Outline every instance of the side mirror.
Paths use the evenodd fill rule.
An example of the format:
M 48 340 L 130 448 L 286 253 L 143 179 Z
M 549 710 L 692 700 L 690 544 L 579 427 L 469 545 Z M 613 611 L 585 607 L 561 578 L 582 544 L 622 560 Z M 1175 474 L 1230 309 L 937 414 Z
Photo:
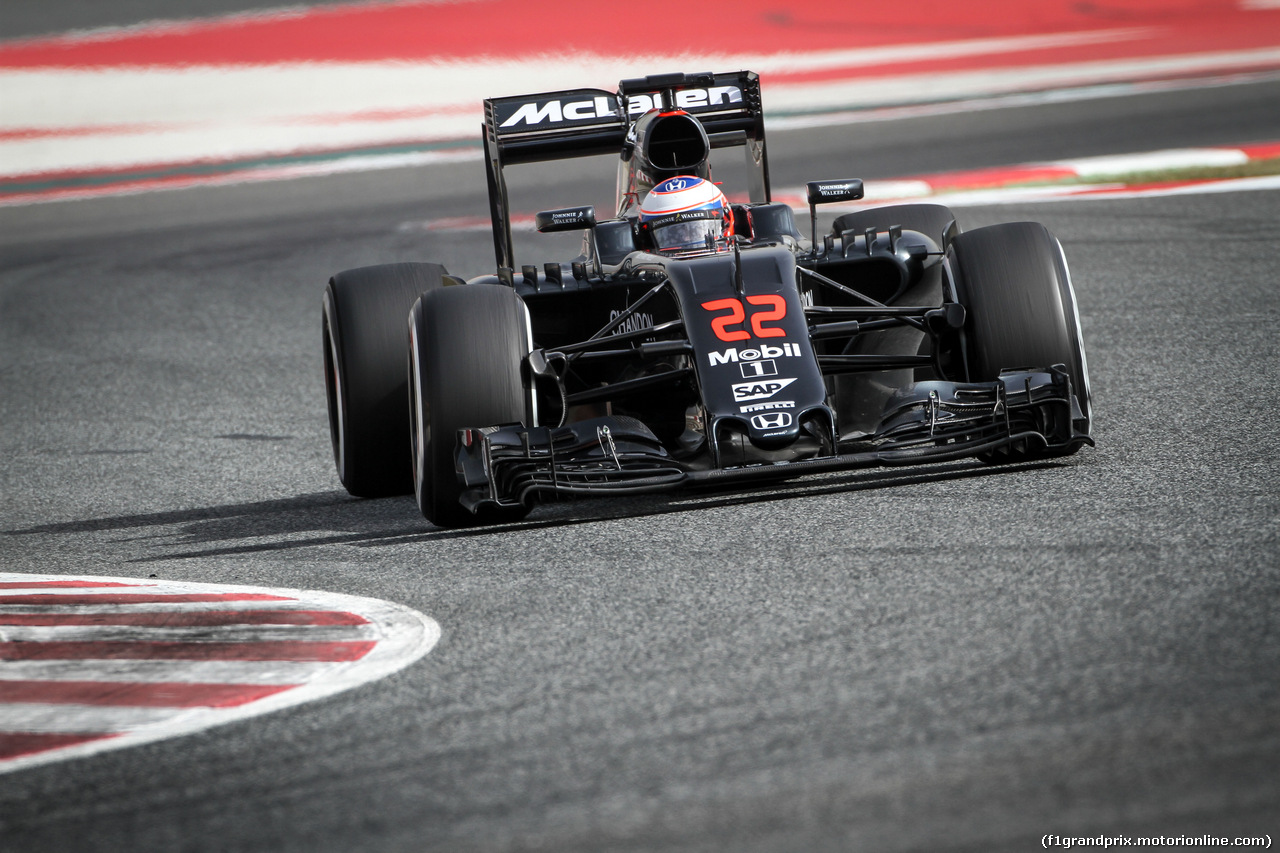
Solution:
M 863 181 L 859 179 L 813 181 L 807 183 L 807 200 L 810 205 L 841 202 L 861 199 L 864 195 Z
M 536 214 L 535 221 L 537 231 L 541 233 L 561 232 L 590 229 L 596 225 L 595 207 L 589 206 L 543 211 Z
M 864 194 L 863 180 L 859 179 L 837 180 L 813 181 L 807 183 L 807 200 L 810 206 L 811 222 L 811 250 L 817 255 L 816 228 L 816 205 L 856 200 L 863 198 Z

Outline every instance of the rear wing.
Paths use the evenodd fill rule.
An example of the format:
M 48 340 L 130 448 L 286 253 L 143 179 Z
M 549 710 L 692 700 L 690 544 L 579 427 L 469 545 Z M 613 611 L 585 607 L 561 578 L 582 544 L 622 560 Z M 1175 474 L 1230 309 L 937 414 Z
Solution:
M 713 148 L 745 146 L 751 201 L 770 201 L 770 192 L 759 79 L 753 71 L 728 73 L 668 74 L 622 80 L 616 94 L 598 89 L 578 89 L 484 100 L 483 138 L 495 252 L 498 268 L 513 268 L 510 215 L 504 168 L 509 165 L 605 154 L 622 155 L 633 120 L 653 108 L 682 109 L 701 121 Z

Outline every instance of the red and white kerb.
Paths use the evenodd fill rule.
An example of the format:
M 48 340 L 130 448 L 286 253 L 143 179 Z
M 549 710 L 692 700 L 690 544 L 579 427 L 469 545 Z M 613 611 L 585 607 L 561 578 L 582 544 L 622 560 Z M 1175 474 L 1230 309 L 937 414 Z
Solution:
M 408 608 L 379 600 L 321 592 L 118 578 L 39 576 L 0 573 L 0 772 L 171 737 L 331 695 L 395 672 L 429 652 L 441 632 L 434 620 Z

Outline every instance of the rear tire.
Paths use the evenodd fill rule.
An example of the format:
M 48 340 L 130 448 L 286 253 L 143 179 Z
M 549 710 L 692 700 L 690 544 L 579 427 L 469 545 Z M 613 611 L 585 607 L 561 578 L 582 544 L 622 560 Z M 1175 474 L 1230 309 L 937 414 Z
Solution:
M 528 507 L 490 509 L 474 515 L 459 502 L 462 489 L 455 466 L 458 430 L 519 422 L 532 426 L 532 399 L 522 377 L 521 365 L 531 346 L 529 315 L 523 302 L 508 286 L 476 284 L 427 292 L 413 306 L 410 314 L 409 369 L 409 406 L 414 488 L 422 515 L 438 527 L 458 527 L 518 520 L 528 514 Z
M 323 295 L 322 322 L 326 392 L 333 452 L 340 480 L 351 495 L 369 498 L 408 494 L 414 491 L 408 426 L 407 373 L 404 355 L 406 318 L 413 303 L 423 292 L 441 288 L 445 268 L 437 264 L 405 263 L 358 268 L 333 275 Z
M 949 253 L 955 297 L 966 308 L 965 349 L 969 380 L 975 382 L 995 381 L 1002 369 L 1045 368 L 1055 364 L 1065 365 L 1084 419 L 1083 432 L 1087 434 L 1091 423 L 1091 392 L 1075 296 L 1061 245 L 1042 224 L 1030 222 L 996 224 L 956 236 Z M 1082 444 L 1076 443 L 1059 449 L 1010 449 L 982 457 L 987 461 L 1014 461 L 1065 456 L 1075 453 Z

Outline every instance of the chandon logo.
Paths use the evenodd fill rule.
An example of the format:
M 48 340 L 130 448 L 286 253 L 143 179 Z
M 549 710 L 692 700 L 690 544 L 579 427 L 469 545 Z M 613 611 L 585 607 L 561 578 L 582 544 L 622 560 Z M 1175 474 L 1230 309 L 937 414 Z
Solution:
M 609 334 L 617 335 L 654 327 L 654 320 L 653 315 L 645 312 L 636 312 L 627 317 L 623 322 Z M 610 311 L 610 321 L 615 320 L 622 315 L 621 311 L 615 309 Z

